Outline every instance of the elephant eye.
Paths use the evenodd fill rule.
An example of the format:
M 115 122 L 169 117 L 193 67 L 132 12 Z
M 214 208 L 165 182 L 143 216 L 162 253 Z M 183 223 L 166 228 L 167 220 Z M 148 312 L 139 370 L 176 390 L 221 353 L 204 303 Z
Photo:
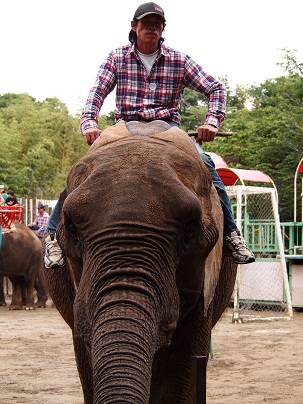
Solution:
M 197 227 L 195 223 L 193 222 L 188 222 L 185 228 L 184 239 L 185 243 L 189 243 L 195 235 L 197 230 Z
M 71 223 L 71 224 L 68 225 L 67 229 L 70 235 L 74 241 L 79 242 L 80 240 L 79 234 L 77 229 L 75 225 Z

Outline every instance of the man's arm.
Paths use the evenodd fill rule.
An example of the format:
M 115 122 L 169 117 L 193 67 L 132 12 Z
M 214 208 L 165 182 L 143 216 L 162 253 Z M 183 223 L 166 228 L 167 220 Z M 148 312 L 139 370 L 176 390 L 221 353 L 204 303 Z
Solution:
M 87 143 L 90 145 L 99 137 L 102 131 L 98 129 L 98 121 L 99 113 L 106 97 L 114 88 L 116 84 L 115 65 L 115 61 L 113 51 L 102 64 L 99 68 L 98 73 L 93 86 L 90 90 L 85 105 L 80 121 L 80 131 L 86 138 Z
M 204 71 L 203 68 L 189 57 L 187 57 L 185 72 L 186 84 L 187 87 L 200 93 L 204 94 L 207 99 L 207 112 L 204 124 L 198 127 L 197 130 L 198 135 L 195 140 L 200 144 L 204 141 L 205 142 L 213 141 L 226 115 L 227 91 L 223 83 Z

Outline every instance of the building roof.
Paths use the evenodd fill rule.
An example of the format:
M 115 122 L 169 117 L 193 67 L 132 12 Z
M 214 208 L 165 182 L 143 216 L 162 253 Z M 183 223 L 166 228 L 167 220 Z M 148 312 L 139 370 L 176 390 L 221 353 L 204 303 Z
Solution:
M 234 168 L 229 168 L 227 164 L 223 158 L 215 153 L 207 152 L 212 158 L 215 164 L 215 167 L 220 177 L 225 185 L 235 185 L 236 181 L 240 181 L 243 186 L 247 182 L 270 183 L 274 186 L 272 179 L 266 174 L 261 171 L 255 170 L 240 169 Z

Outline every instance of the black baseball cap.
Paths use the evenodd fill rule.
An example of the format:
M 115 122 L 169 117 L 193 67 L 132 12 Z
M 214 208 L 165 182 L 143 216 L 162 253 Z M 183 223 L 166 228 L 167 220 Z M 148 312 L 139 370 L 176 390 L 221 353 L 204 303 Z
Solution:
M 138 7 L 134 15 L 134 19 L 135 19 L 139 20 L 148 15 L 152 14 L 156 14 L 162 17 L 165 23 L 166 20 L 165 19 L 164 11 L 160 6 L 155 3 L 151 2 L 150 2 L 142 4 Z
M 43 204 L 39 204 L 38 207 L 38 209 L 45 209 L 45 206 Z

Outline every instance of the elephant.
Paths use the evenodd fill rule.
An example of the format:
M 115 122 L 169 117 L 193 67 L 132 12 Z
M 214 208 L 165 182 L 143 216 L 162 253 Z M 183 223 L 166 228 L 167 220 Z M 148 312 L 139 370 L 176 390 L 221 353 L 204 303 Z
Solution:
M 237 266 L 223 246 L 223 215 L 220 202 L 210 176 L 192 140 L 185 131 L 161 121 L 146 123 L 121 121 L 105 130 L 87 152 L 70 170 L 65 188 L 59 199 L 59 221 L 57 231 L 57 240 L 67 258 L 66 266 L 59 269 L 45 269 L 49 293 L 57 309 L 72 331 L 76 361 L 82 386 L 85 404 L 133 403 L 140 404 L 191 404 L 191 362 L 193 356 L 209 356 L 212 329 L 230 302 L 236 276 Z
M 37 300 L 35 303 L 35 307 L 40 308 L 46 308 L 46 304 L 48 299 L 47 292 L 45 288 L 44 281 L 42 275 L 43 275 L 42 266 L 41 269 L 34 286 L 37 294 Z M 7 306 L 6 299 L 5 301 L 4 284 L 4 279 L 6 278 L 1 275 L 0 276 L 0 306 Z M 25 282 L 23 277 L 22 280 L 22 302 L 23 306 L 26 306 L 27 299 L 26 292 L 26 287 Z
M 26 309 L 31 310 L 36 308 L 35 299 L 35 286 L 41 283 L 40 276 L 42 272 L 43 265 L 42 244 L 33 232 L 23 223 L 14 223 L 13 231 L 3 232 L 2 246 L 0 250 L 0 275 L 8 277 L 11 280 L 13 288 L 12 300 L 9 309 L 14 310 L 23 309 L 24 303 Z M 40 288 L 41 296 L 45 294 Z M 3 280 L 2 282 L 2 291 L 3 289 Z

